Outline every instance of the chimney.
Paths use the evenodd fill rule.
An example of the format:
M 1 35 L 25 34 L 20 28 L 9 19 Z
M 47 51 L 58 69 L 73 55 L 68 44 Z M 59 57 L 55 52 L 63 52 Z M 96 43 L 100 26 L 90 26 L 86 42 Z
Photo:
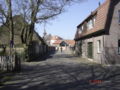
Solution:
M 101 6 L 101 2 L 99 2 L 99 8 Z

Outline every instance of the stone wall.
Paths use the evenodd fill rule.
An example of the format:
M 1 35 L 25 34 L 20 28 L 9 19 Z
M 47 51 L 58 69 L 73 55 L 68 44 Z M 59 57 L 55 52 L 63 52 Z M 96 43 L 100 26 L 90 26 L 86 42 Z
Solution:
M 120 55 L 118 53 L 118 40 L 120 40 L 120 28 L 119 17 L 118 12 L 120 9 L 120 2 L 116 5 L 115 5 L 113 14 L 111 24 L 109 32 L 108 30 L 108 35 L 105 36 L 105 51 L 106 55 L 105 53 L 105 59 L 106 59 L 108 63 L 114 63 L 112 64 L 116 63 L 120 63 Z

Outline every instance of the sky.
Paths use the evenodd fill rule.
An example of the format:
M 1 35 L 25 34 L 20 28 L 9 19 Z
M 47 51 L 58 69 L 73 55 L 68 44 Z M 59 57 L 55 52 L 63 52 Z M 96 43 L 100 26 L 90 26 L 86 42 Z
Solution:
M 73 40 L 76 32 L 77 26 L 78 25 L 88 16 L 89 16 L 91 12 L 95 10 L 99 5 L 99 2 L 101 2 L 101 4 L 106 0 L 85 0 L 84 2 L 77 4 L 75 4 L 66 8 L 66 11 L 58 16 L 53 20 L 52 20 L 46 24 L 45 29 L 47 33 L 47 34 L 56 35 L 57 35 L 63 38 L 64 39 L 69 39 Z M 44 29 L 44 25 L 42 24 L 40 24 L 36 26 L 36 31 L 40 34 L 38 35 L 43 36 Z

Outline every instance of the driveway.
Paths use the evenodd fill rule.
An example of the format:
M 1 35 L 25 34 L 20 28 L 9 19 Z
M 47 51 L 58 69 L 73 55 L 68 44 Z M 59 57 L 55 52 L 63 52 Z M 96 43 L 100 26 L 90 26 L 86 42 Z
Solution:
M 118 66 L 103 66 L 99 64 L 94 63 L 82 58 L 73 56 L 70 52 L 71 51 L 63 51 L 62 53 L 60 52 L 54 53 L 56 54 L 49 56 L 51 57 L 45 60 L 46 61 L 41 61 L 37 60 L 34 62 L 26 62 L 22 64 L 22 71 L 19 73 L 15 73 L 11 80 L 7 81 L 4 85 L 5 86 L 0 86 L 0 90 L 120 90 L 120 67 Z

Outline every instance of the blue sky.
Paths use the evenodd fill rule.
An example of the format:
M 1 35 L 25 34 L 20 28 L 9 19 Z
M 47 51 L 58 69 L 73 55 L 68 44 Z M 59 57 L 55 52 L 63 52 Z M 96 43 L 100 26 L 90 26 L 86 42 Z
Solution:
M 63 13 L 53 20 L 48 23 L 45 28 L 48 34 L 57 35 L 65 39 L 74 39 L 75 34 L 76 30 L 76 26 L 82 22 L 91 12 L 92 11 L 96 9 L 99 5 L 97 4 L 100 2 L 102 3 L 106 0 L 88 0 L 79 4 L 75 4 L 66 8 L 66 12 Z M 43 36 L 44 27 L 43 23 L 42 25 L 37 25 L 36 29 L 38 33 L 42 36 Z

